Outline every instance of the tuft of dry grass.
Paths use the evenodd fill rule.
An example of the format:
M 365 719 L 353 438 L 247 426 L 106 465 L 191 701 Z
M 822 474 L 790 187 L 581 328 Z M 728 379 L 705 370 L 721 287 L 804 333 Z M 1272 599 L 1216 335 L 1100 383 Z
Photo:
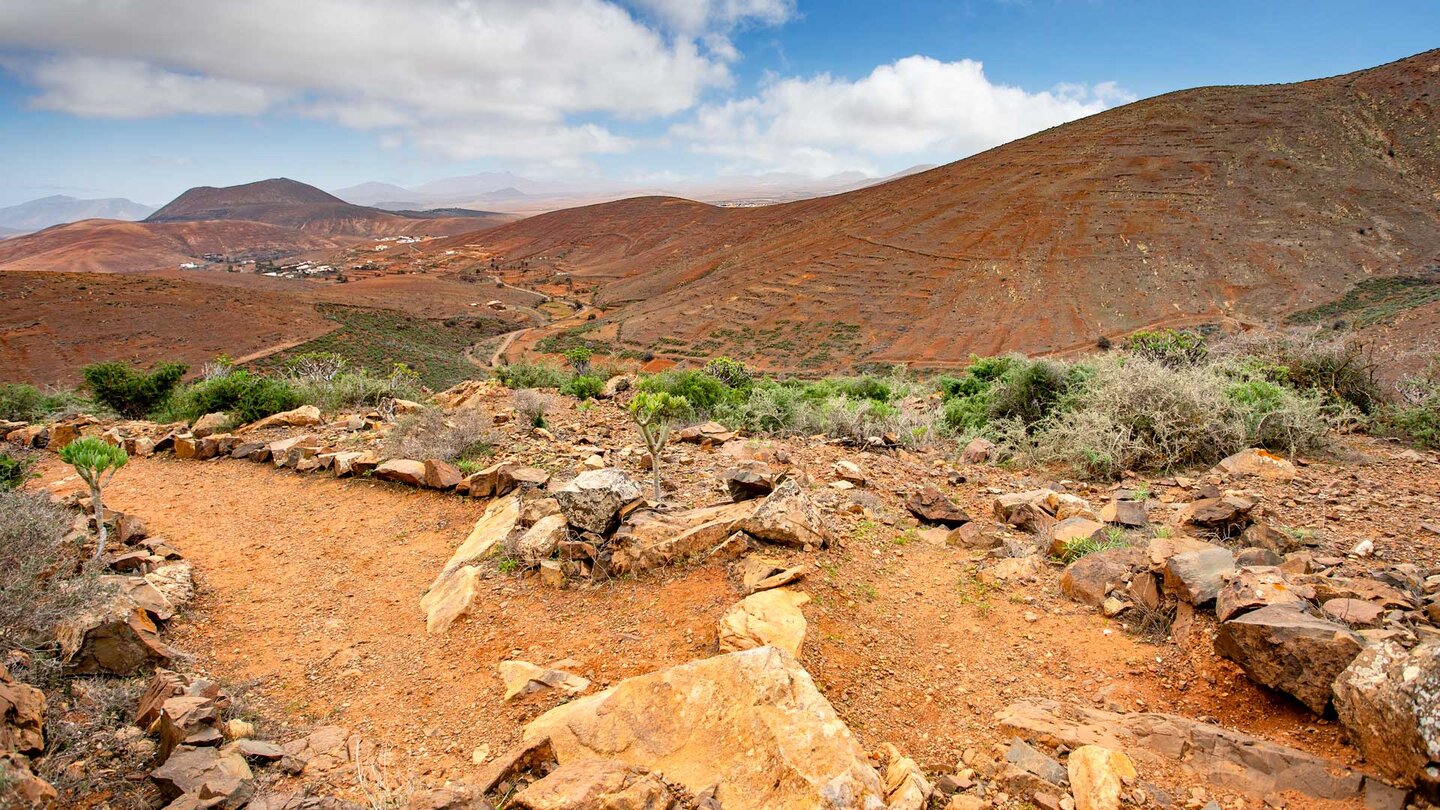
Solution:
M 436 408 L 428 408 L 422 412 L 402 417 L 387 436 L 385 449 L 389 456 L 421 460 L 438 459 L 451 462 L 472 460 L 490 456 L 498 439 L 485 412 L 472 408 L 464 408 L 451 412 Z

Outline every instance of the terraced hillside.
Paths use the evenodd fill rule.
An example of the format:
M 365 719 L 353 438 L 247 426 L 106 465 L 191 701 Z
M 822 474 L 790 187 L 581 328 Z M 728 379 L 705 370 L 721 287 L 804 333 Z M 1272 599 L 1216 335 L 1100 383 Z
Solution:
M 1153 324 L 1274 322 L 1341 297 L 1366 278 L 1411 273 L 1440 262 L 1440 140 L 1435 99 L 1440 99 L 1440 51 L 1429 51 L 1399 62 L 1344 76 L 1286 85 L 1199 88 L 1149 99 L 1043 132 L 937 169 L 843 195 L 757 209 L 721 209 L 669 198 L 634 199 L 538 216 L 480 234 L 443 240 L 436 250 L 465 245 L 491 251 L 519 276 L 536 282 L 559 270 L 592 287 L 624 346 L 683 358 L 723 351 L 767 367 L 818 368 L 865 360 L 948 367 L 975 353 L 1064 351 Z

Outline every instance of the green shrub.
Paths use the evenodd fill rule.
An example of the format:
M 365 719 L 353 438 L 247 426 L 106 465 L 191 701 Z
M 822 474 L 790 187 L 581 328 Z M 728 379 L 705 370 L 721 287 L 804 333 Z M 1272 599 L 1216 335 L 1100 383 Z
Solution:
M 572 347 L 563 352 L 563 356 L 570 365 L 575 374 L 583 376 L 589 374 L 590 364 L 594 353 L 591 348 L 582 345 Z
M 703 371 L 721 382 L 730 388 L 745 391 L 751 387 L 754 375 L 744 363 L 727 357 L 718 357 L 712 359 L 705 364 Z
M 227 373 L 200 380 L 176 392 L 161 410 L 156 411 L 156 418 L 162 421 L 193 421 L 209 413 L 224 412 L 230 415 L 232 423 L 242 424 L 254 421 L 276 413 L 294 409 L 306 403 L 307 399 L 290 382 L 256 374 L 243 370 L 232 370 Z
M 587 400 L 596 398 L 604 391 L 605 381 L 599 377 L 591 375 L 576 375 L 559 388 L 561 393 L 582 400 Z
M 568 375 L 562 370 L 552 365 L 519 363 L 497 367 L 494 374 L 507 388 L 518 389 L 559 388 L 567 381 Z
M 19 489 L 28 480 L 33 477 L 32 470 L 34 466 L 34 460 L 27 456 L 13 457 L 6 453 L 0 453 L 0 491 L 7 491 Z
M 1198 333 L 1169 329 L 1156 330 L 1144 330 L 1133 333 L 1126 338 L 1123 347 L 1129 353 L 1175 368 L 1202 364 L 1208 359 L 1209 351 L 1205 338 Z
M 188 369 L 186 365 L 179 363 L 161 363 L 150 373 L 141 372 L 122 362 L 115 361 L 84 366 L 82 375 L 97 400 L 123 416 L 136 419 L 143 418 L 163 404 L 169 397 Z
M 1422 374 L 1404 376 L 1396 386 L 1399 401 L 1385 407 L 1377 423 L 1382 433 L 1399 438 L 1422 448 L 1433 449 L 1440 448 L 1440 355 L 1436 355 Z
M 292 410 L 306 404 L 306 398 L 289 382 L 268 377 L 255 377 L 252 382 L 242 394 L 231 412 L 236 421 L 242 424 L 252 422 L 277 413 Z
M 692 370 L 671 370 L 641 379 L 637 386 L 639 391 L 647 393 L 664 393 L 684 399 L 692 415 L 711 415 L 720 405 L 739 403 L 742 398 L 739 392 L 729 387 L 715 377 L 702 371 Z
M 1060 409 L 1068 397 L 1081 388 L 1090 371 L 1088 367 L 1041 359 L 1032 360 L 1016 355 L 989 358 L 972 358 L 972 363 L 960 377 L 943 377 L 936 382 L 944 400 L 942 423 L 954 433 L 984 432 L 993 422 L 1007 422 L 1020 425 L 1028 429 Z
M 84 437 L 74 441 L 59 450 L 60 459 L 70 465 L 89 487 L 95 522 L 98 529 L 98 540 L 95 558 L 100 559 L 104 553 L 107 534 L 102 496 L 104 486 L 129 459 L 124 449 L 95 437 Z
M 1385 398 L 1376 378 L 1375 365 L 1366 346 L 1354 337 L 1327 333 L 1314 329 L 1298 329 L 1284 332 L 1257 332 L 1236 336 L 1215 347 L 1215 353 L 1227 358 L 1249 371 L 1298 391 L 1315 391 L 1329 403 L 1345 403 L 1365 414 L 1373 413 L 1384 404 Z
M 4 383 L 0 385 L 0 419 L 11 421 L 33 422 L 42 420 L 51 410 L 44 394 L 33 385 Z
M 304 402 L 319 407 L 322 411 L 333 412 L 354 408 L 378 407 L 387 399 L 418 400 L 422 395 L 421 381 L 417 373 L 404 363 L 393 364 L 389 373 L 383 375 L 364 368 L 345 371 L 329 378 L 312 377 L 296 379 L 293 384 Z

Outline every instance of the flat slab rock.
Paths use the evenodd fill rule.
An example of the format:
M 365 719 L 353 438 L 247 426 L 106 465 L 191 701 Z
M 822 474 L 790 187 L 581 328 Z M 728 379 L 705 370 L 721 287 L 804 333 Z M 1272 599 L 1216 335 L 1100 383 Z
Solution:
M 769 646 L 704 659 L 623 680 L 614 687 L 553 709 L 526 726 L 521 745 L 533 745 L 547 738 L 561 767 L 578 760 L 611 759 L 651 771 L 694 795 L 713 788 L 715 801 L 727 810 L 754 810 L 782 807 L 883 808 L 885 787 L 860 745 L 803 668 L 789 654 Z
M 1235 731 L 1173 715 L 1157 713 L 1116 713 L 1080 706 L 1063 705 L 1053 701 L 1024 701 L 1012 704 L 995 715 L 1002 730 L 1051 744 L 1062 744 L 1073 749 L 1094 744 L 1113 751 L 1133 753 L 1142 751 L 1187 764 L 1211 784 L 1257 796 L 1292 790 L 1310 797 L 1339 800 L 1360 798 L 1366 777 L 1336 762 L 1316 757 L 1300 750 Z
M 798 656 L 806 635 L 807 623 L 800 607 L 809 601 L 809 595 L 787 588 L 776 588 L 752 594 L 730 608 L 721 619 L 719 625 L 719 648 L 721 652 L 731 652 L 765 646 L 774 646 L 784 650 L 794 656 Z
M 1334 683 L 1335 706 L 1338 716 L 1368 763 L 1397 784 L 1408 786 L 1426 786 L 1429 792 L 1440 791 L 1440 641 L 1430 641 L 1408 651 L 1392 641 L 1372 646 L 1356 657 Z

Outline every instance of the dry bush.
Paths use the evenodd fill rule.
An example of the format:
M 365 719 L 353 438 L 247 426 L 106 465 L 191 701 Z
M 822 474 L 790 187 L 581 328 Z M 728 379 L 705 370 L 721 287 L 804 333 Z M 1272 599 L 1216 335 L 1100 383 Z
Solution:
M 148 780 L 132 781 L 121 777 L 127 774 L 143 774 L 153 767 L 153 746 L 132 723 L 135 708 L 147 685 L 145 677 L 130 678 L 88 678 L 67 681 L 61 688 L 47 690 L 46 752 L 34 761 L 35 773 L 55 786 L 63 802 L 108 793 L 107 806 L 116 810 L 148 810 L 161 797 Z M 104 768 L 96 767 L 96 753 L 107 752 Z
M 1340 334 L 1317 327 L 1278 331 L 1258 330 L 1233 336 L 1217 344 L 1212 350 L 1213 357 L 1254 368 L 1269 379 L 1296 390 L 1318 392 L 1330 403 L 1345 403 L 1368 415 L 1382 405 L 1385 397 L 1376 378 L 1376 365 L 1371 348 L 1352 335 Z
M 520 419 L 526 424 L 536 427 L 544 427 L 546 415 L 554 409 L 555 402 L 553 395 L 532 388 L 523 388 L 514 391 L 512 395 L 512 404 Z
M 490 421 L 484 412 L 474 408 L 462 408 L 450 413 L 438 408 L 428 408 L 420 413 L 402 417 L 388 435 L 386 441 L 386 451 L 389 456 L 421 460 L 438 459 L 451 462 L 474 459 L 490 455 L 497 440 Z
M 63 617 L 105 596 L 97 581 L 99 571 L 83 554 L 78 543 L 66 538 L 72 522 L 70 514 L 51 504 L 45 495 L 18 491 L 0 492 L 0 649 L 32 649 L 48 640 L 55 624 Z

